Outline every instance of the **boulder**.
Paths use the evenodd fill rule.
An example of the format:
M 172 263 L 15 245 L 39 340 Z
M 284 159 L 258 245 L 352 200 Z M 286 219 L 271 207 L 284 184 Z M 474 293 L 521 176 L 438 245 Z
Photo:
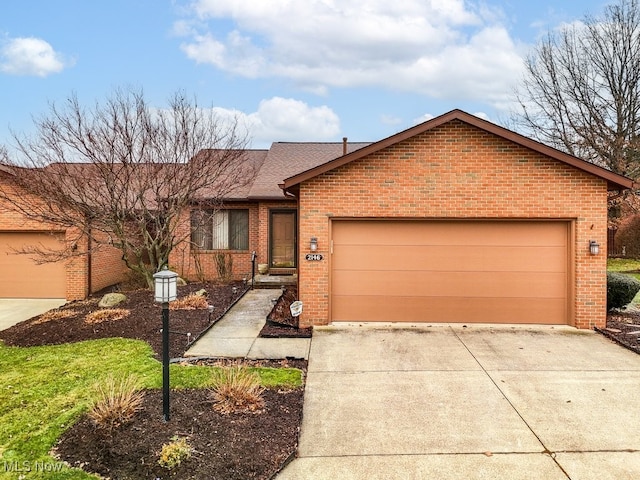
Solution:
M 179 286 L 183 286 L 187 285 L 187 283 L 183 278 L 179 277 L 178 277 L 176 281 L 176 285 Z
M 127 299 L 126 295 L 119 293 L 109 293 L 104 295 L 98 304 L 99 307 L 104 308 L 111 308 L 123 302 Z
M 208 294 L 207 293 L 205 289 L 200 289 L 193 294 L 196 296 L 200 296 L 204 297 Z

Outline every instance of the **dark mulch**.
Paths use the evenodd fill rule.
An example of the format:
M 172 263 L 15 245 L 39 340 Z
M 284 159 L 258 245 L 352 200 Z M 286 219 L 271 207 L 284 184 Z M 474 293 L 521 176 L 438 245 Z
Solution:
M 609 312 L 607 319 L 607 327 L 604 329 L 595 329 L 599 332 L 634 352 L 640 354 L 640 312 L 634 311 L 621 311 L 619 312 Z
M 88 313 L 99 310 L 98 303 L 103 294 L 96 294 L 83 301 L 69 302 L 57 310 L 74 310 L 78 312 L 72 317 L 41 322 L 38 316 L 0 332 L 0 337 L 7 345 L 23 347 L 69 343 L 93 339 L 118 337 L 140 339 L 150 344 L 159 359 L 162 351 L 162 306 L 154 301 L 153 294 L 150 290 L 142 289 L 123 292 L 128 300 L 114 308 L 123 308 L 130 311 L 129 316 L 121 320 L 96 323 L 87 323 L 84 318 Z M 206 283 L 192 283 L 178 288 L 178 296 L 182 297 L 202 289 L 206 290 L 208 303 L 214 307 L 211 315 L 207 309 L 185 310 L 170 310 L 170 357 L 181 357 L 193 341 L 223 315 L 245 292 L 247 288 L 241 281 L 225 285 Z M 190 337 L 183 334 L 191 333 Z
M 212 410 L 209 390 L 175 390 L 171 392 L 171 419 L 166 424 L 162 418 L 162 399 L 160 391 L 146 391 L 143 408 L 131 423 L 111 432 L 96 428 L 87 417 L 83 417 L 62 435 L 56 454 L 70 464 L 112 479 L 270 479 L 295 454 L 301 417 L 303 388 L 287 391 L 266 390 L 265 395 L 265 410 L 258 414 L 240 414 L 224 416 Z M 71 302 L 58 310 L 73 309 L 76 313 L 68 318 L 43 322 L 37 317 L 0 332 L 0 339 L 7 344 L 22 347 L 59 344 L 102 338 L 119 337 L 139 339 L 149 343 L 159 359 L 161 354 L 161 306 L 154 302 L 152 292 L 146 290 L 124 291 L 128 298 L 125 303 L 118 306 L 129 310 L 131 314 L 121 320 L 90 324 L 85 321 L 85 314 L 99 309 L 97 304 L 102 295 L 95 295 L 85 301 Z M 211 314 L 206 310 L 170 310 L 171 332 L 191 332 L 193 340 L 224 314 L 245 292 L 246 288 L 242 283 L 227 285 L 195 283 L 177 288 L 179 298 L 204 288 L 207 292 L 207 301 L 215 308 Z M 186 438 L 196 452 L 179 467 L 170 471 L 158 466 L 158 455 L 163 445 L 175 435 Z M 306 369 L 307 362 L 302 359 L 243 361 L 249 365 Z M 170 357 L 182 357 L 187 347 L 187 337 L 173 333 L 170 338 Z M 226 365 L 237 361 L 225 359 L 195 359 L 190 362 L 202 365 Z
M 57 456 L 72 465 L 111 479 L 193 479 L 212 480 L 269 479 L 295 455 L 299 425 L 302 413 L 302 389 L 286 391 L 265 390 L 265 410 L 261 413 L 221 415 L 212 409 L 210 394 L 207 390 L 172 391 L 169 423 L 162 420 L 162 395 L 160 391 L 145 392 L 144 407 L 130 423 L 110 432 L 96 427 L 86 416 L 63 435 L 56 449 Z M 190 457 L 171 471 L 158 465 L 158 456 L 163 444 L 170 442 L 173 436 L 184 437 L 195 452 Z
M 312 327 L 299 328 L 299 317 L 294 317 L 291 313 L 290 307 L 293 302 L 297 300 L 297 288 L 294 286 L 286 286 L 271 311 L 267 316 L 266 323 L 259 335 L 261 337 L 271 338 L 275 337 L 284 338 L 310 338 L 312 335 Z

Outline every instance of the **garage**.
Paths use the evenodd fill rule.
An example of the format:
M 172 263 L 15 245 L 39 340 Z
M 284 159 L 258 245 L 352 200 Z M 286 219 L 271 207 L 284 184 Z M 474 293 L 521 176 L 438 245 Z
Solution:
M 3 273 L 0 279 L 0 297 L 5 298 L 66 298 L 66 275 L 64 262 L 37 265 L 29 255 L 16 254 L 15 251 L 27 245 L 37 245 L 47 248 L 58 248 L 64 234 L 39 233 L 31 232 L 0 232 L 0 268 Z
M 433 322 L 567 324 L 572 322 L 569 307 L 571 276 L 569 254 L 571 223 L 566 221 L 453 221 L 333 220 L 331 230 L 333 253 L 331 257 L 331 322 Z

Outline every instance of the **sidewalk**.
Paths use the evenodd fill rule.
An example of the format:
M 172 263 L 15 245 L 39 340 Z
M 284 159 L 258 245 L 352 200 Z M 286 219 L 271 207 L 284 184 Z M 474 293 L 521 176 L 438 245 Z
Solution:
M 266 318 L 273 307 L 273 299 L 277 299 L 282 291 L 278 289 L 255 289 L 247 292 L 232 308 L 224 317 L 220 320 L 185 353 L 186 357 L 244 358 L 251 359 L 272 359 L 299 358 L 308 359 L 311 342 L 311 338 L 258 338 L 259 333 L 266 322 Z

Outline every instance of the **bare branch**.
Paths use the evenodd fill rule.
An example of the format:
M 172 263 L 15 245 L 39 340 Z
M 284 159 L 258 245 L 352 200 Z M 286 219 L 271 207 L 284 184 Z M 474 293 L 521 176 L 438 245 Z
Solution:
M 140 91 L 118 90 L 105 102 L 84 110 L 74 94 L 60 107 L 52 104 L 48 115 L 35 120 L 37 135 L 32 138 L 14 136 L 20 155 L 20 159 L 11 159 L 3 152 L 1 158 L 4 170 L 9 173 L 10 182 L 0 182 L 0 201 L 26 217 L 62 229 L 75 228 L 97 248 L 105 244 L 119 248 L 128 267 L 142 274 L 151 282 L 153 273 L 166 264 L 171 250 L 181 243 L 189 240 L 188 229 L 179 228 L 181 216 L 192 203 L 205 201 L 216 206 L 236 189 L 247 185 L 256 173 L 245 154 L 246 137 L 239 132 L 236 124 L 226 124 L 216 117 L 212 109 L 203 108 L 180 92 L 171 97 L 168 108 L 161 110 L 150 107 Z M 47 252 L 31 250 L 45 258 L 62 258 L 73 254 Z
M 636 178 L 640 175 L 640 0 L 620 0 L 618 4 L 607 6 L 602 18 L 587 16 L 583 23 L 566 26 L 559 32 L 550 34 L 540 42 L 527 59 L 525 65 L 526 75 L 516 95 L 521 110 L 514 117 L 514 123 L 536 139 L 572 154 L 605 167 L 617 173 Z

